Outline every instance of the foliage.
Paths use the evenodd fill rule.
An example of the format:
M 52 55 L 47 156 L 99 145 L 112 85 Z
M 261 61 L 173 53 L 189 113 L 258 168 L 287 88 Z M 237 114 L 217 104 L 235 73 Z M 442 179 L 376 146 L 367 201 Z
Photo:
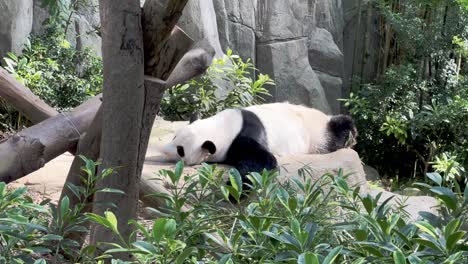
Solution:
M 84 247 L 74 240 L 70 238 L 70 234 L 78 232 L 88 232 L 87 225 L 88 219 L 83 215 L 83 211 L 96 192 L 107 192 L 122 193 L 121 191 L 112 189 L 96 189 L 96 182 L 113 174 L 113 169 L 106 169 L 97 175 L 96 170 L 99 163 L 81 157 L 85 164 L 82 169 L 85 175 L 82 179 L 85 186 L 78 186 L 68 183 L 68 187 L 80 200 L 75 206 L 71 207 L 69 197 L 63 197 L 58 206 L 46 200 L 39 204 L 34 204 L 31 198 L 27 196 L 27 188 L 21 188 L 14 190 L 9 190 L 4 182 L 0 184 L 0 263 L 45 263 L 46 258 L 54 263 L 63 263 L 67 261 L 86 263 L 93 260 L 92 254 L 94 250 L 93 246 Z
M 26 195 L 26 189 L 7 190 L 5 183 L 0 183 L 0 261 L 7 263 L 104 263 L 104 259 L 110 259 L 112 253 L 125 252 L 134 255 L 133 263 L 361 263 L 465 263 L 468 259 L 468 236 L 466 232 L 468 209 L 468 187 L 463 195 L 443 186 L 443 177 L 436 173 L 428 175 L 434 185 L 423 183 L 416 184 L 440 201 L 439 216 L 424 211 L 417 222 L 410 222 L 403 202 L 390 197 L 384 200 L 381 194 L 374 196 L 360 194 L 360 189 L 349 186 L 342 171 L 335 175 L 327 174 L 315 181 L 310 176 L 310 167 L 299 170 L 296 178 L 280 184 L 277 180 L 277 172 L 252 173 L 249 177 L 252 189 L 250 196 L 244 200 L 239 199 L 245 186 L 238 172 L 233 169 L 228 171 L 230 185 L 225 185 L 224 172 L 213 165 L 203 164 L 195 175 L 184 175 L 184 165 L 180 161 L 174 170 L 161 170 L 156 180 L 164 182 L 168 192 L 154 194 L 166 202 L 159 208 L 147 208 L 158 217 L 150 223 L 135 221 L 129 222 L 137 228 L 138 241 L 131 243 L 125 241 L 119 233 L 117 217 L 112 213 L 112 207 L 102 215 L 81 213 L 94 193 L 100 191 L 122 193 L 118 190 L 107 189 L 99 190 L 95 188 L 95 182 L 112 174 L 112 169 L 107 169 L 96 175 L 97 164 L 82 157 L 85 164 L 82 169 L 86 176 L 82 178 L 84 186 L 67 185 L 81 201 L 71 209 L 68 197 L 64 197 L 58 206 L 51 205 L 49 209 L 42 204 L 36 205 Z M 69 237 L 70 232 L 87 232 L 86 221 L 92 221 L 109 229 L 120 239 L 120 244 L 107 244 L 111 247 L 103 255 L 95 257 L 95 246 L 82 247 Z M 111 263 L 125 263 L 114 258 Z
M 256 81 L 250 77 L 257 72 L 250 59 L 244 62 L 239 56 L 233 55 L 231 50 L 228 50 L 227 55 L 219 59 L 214 59 L 213 63 L 202 77 L 192 80 L 185 84 L 177 85 L 169 89 L 166 94 L 161 103 L 161 113 L 166 119 L 173 120 L 189 120 L 193 114 L 198 114 L 203 118 L 211 116 L 224 109 L 247 106 L 264 102 L 264 97 L 271 95 L 264 86 L 274 84 L 268 75 L 259 74 Z M 226 90 L 226 86 L 233 88 L 224 95 L 219 95 L 222 91 Z
M 101 59 L 92 54 L 91 50 L 87 49 L 83 51 L 79 51 L 72 47 L 60 32 L 50 28 L 43 36 L 32 36 L 30 39 L 30 44 L 26 45 L 22 55 L 18 56 L 11 53 L 5 59 L 6 65 L 6 69 L 36 94 L 52 106 L 62 110 L 77 106 L 87 98 L 100 93 L 102 85 L 102 64 Z
M 79 50 L 72 46 L 66 39 L 68 28 L 71 22 L 71 16 L 77 12 L 78 8 L 90 7 L 89 0 L 62 1 L 54 0 L 43 0 L 44 4 L 51 14 L 44 27 L 44 33 L 38 36 L 31 36 L 21 55 L 9 54 L 4 60 L 5 68 L 21 82 L 50 105 L 60 110 L 65 110 L 77 106 L 89 97 L 100 93 L 102 89 L 102 60 L 89 49 Z M 26 125 L 31 124 L 21 114 L 4 102 L 0 100 L 0 131 L 12 131 L 21 129 Z
M 91 11 L 96 13 L 99 12 L 98 8 L 93 0 L 41 0 L 41 7 L 45 8 L 48 12 L 49 16 L 45 22 L 51 27 L 63 29 L 66 36 L 68 31 L 72 21 L 73 16 L 80 10 L 88 9 Z
M 307 168 L 299 170 L 299 177 L 305 181 L 295 180 L 280 185 L 276 180 L 277 172 L 253 173 L 249 175 L 253 189 L 251 197 L 247 200 L 231 203 L 229 195 L 238 200 L 243 185 L 240 175 L 234 170 L 229 171 L 230 186 L 224 186 L 223 171 L 204 163 L 196 175 L 183 175 L 183 164 L 179 162 L 174 171 L 162 170 L 157 179 L 165 182 L 169 192 L 156 194 L 166 201 L 165 206 L 151 210 L 160 217 L 149 226 L 133 221 L 142 239 L 130 244 L 124 241 L 108 250 L 105 255 L 117 252 L 134 253 L 134 263 L 463 263 L 468 261 L 466 223 L 468 199 L 440 185 L 440 179 L 433 177 L 436 187 L 424 183 L 418 185 L 440 199 L 441 216 L 422 212 L 422 219 L 410 223 L 403 201 L 391 201 L 393 197 L 384 200 L 380 194 L 375 197 L 360 194 L 359 188 L 351 188 L 346 182 L 346 176 L 341 171 L 336 175 L 325 175 L 316 181 L 312 181 Z M 109 211 L 103 216 L 88 214 L 93 221 L 110 229 L 118 236 L 117 218 Z
M 348 107 L 356 122 L 360 137 L 358 150 L 365 162 L 375 167 L 385 176 L 403 178 L 424 177 L 427 172 L 437 170 L 447 179 L 446 183 L 452 187 L 454 179 L 463 185 L 466 181 L 465 172 L 468 167 L 468 133 L 465 125 L 468 120 L 468 86 L 465 63 L 467 54 L 468 29 L 466 25 L 468 13 L 454 0 L 418 1 L 407 1 L 397 4 L 390 0 L 375 0 L 376 5 L 386 24 L 390 29 L 386 35 L 390 35 L 394 44 L 393 53 L 383 55 L 394 59 L 384 73 L 371 83 L 363 84 L 355 83 L 350 98 L 345 100 Z M 449 159 L 451 163 L 456 164 L 458 170 L 456 178 L 439 170 L 436 165 L 444 161 L 442 157 Z

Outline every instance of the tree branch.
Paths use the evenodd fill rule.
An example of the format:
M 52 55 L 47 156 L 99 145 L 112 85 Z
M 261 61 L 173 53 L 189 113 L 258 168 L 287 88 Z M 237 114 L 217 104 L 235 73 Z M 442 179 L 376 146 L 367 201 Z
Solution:
M 144 5 L 142 23 L 143 27 L 145 58 L 145 74 L 150 75 L 165 80 L 168 76 L 171 70 L 170 67 L 163 67 L 164 63 L 160 61 L 168 59 L 173 61 L 172 66 L 179 60 L 172 56 L 162 56 L 165 52 L 163 51 L 169 47 L 174 47 L 174 43 L 167 45 L 167 41 L 172 32 L 173 34 L 177 34 L 182 31 L 178 28 L 173 31 L 188 1 L 189 0 L 167 0 L 163 1 L 159 0 L 147 0 Z M 184 42 L 177 41 L 175 44 Z
M 51 107 L 37 96 L 32 93 L 31 90 L 26 87 L 14 78 L 4 69 L 0 66 L 0 97 L 9 103 L 17 110 L 26 116 L 34 123 L 38 123 L 50 117 L 58 114 L 58 111 Z
M 31 127 L 27 128 L 0 144 L 0 182 L 3 181 L 7 183 L 18 179 L 28 174 L 41 168 L 46 163 L 66 151 L 75 147 L 81 134 L 87 130 L 95 114 L 101 103 L 99 95 L 87 101 L 70 112 L 57 115 Z

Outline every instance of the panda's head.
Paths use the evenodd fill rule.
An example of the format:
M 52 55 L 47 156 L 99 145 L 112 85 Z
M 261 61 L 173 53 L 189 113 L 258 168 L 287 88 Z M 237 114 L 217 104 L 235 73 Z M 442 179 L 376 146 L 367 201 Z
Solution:
M 195 165 L 207 161 L 210 156 L 216 153 L 216 145 L 210 140 L 200 134 L 198 130 L 197 132 L 190 125 L 177 131 L 172 141 L 165 146 L 162 150 L 163 154 L 170 159 L 175 160 L 183 160 L 186 165 Z

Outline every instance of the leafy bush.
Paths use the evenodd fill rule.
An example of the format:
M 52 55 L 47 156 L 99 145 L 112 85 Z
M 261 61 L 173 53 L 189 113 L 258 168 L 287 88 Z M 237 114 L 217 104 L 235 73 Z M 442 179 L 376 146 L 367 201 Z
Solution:
M 0 261 L 7 263 L 104 263 L 103 259 L 112 258 L 110 253 L 127 252 L 134 256 L 132 263 L 343 263 L 464 263 L 468 260 L 468 236 L 466 232 L 468 209 L 468 187 L 462 195 L 442 186 L 443 177 L 436 173 L 428 175 L 434 186 L 422 182 L 417 185 L 440 200 L 440 216 L 422 212 L 420 221 L 410 222 L 403 201 L 390 202 L 392 197 L 382 201 L 380 194 L 375 197 L 360 195 L 359 188 L 350 187 L 346 182 L 346 176 L 341 171 L 336 175 L 325 175 L 316 181 L 311 180 L 308 167 L 298 170 L 298 178 L 281 184 L 277 182 L 277 172 L 252 173 L 249 177 L 252 183 L 252 195 L 247 200 L 231 203 L 229 195 L 239 201 L 243 187 L 239 173 L 233 169 L 228 171 L 231 186 L 225 186 L 224 171 L 213 165 L 204 164 L 195 175 L 183 175 L 184 165 L 179 161 L 174 171 L 164 170 L 159 172 L 157 180 L 165 182 L 169 193 L 154 193 L 166 202 L 159 208 L 147 208 L 159 217 L 151 222 L 130 221 L 137 230 L 138 240 L 130 244 L 121 237 L 117 228 L 119 219 L 109 210 L 102 216 L 90 213 L 84 216 L 81 212 L 94 193 L 100 191 L 122 193 L 111 189 L 96 190 L 95 182 L 112 174 L 111 168 L 96 175 L 97 163 L 83 158 L 85 165 L 82 169 L 85 173 L 84 187 L 68 186 L 81 201 L 71 209 L 68 197 L 63 198 L 59 206 L 51 205 L 48 210 L 43 204 L 36 205 L 26 195 L 26 189 L 8 190 L 4 183 L 0 184 Z M 95 246 L 83 246 L 68 237 L 71 232 L 87 232 L 86 221 L 92 221 L 112 230 L 120 240 L 120 245 L 112 244 L 110 249 L 100 256 L 95 256 Z M 114 259 L 111 263 L 123 263 Z
M 19 80 L 50 105 L 60 110 L 65 110 L 77 106 L 89 97 L 100 93 L 102 89 L 102 60 L 89 49 L 78 50 L 70 45 L 66 38 L 73 16 L 81 8 L 90 8 L 93 4 L 88 0 L 74 0 L 70 1 L 48 0 L 42 0 L 43 4 L 50 13 L 50 17 L 46 20 L 44 34 L 37 36 L 31 36 L 23 51 L 22 55 L 18 56 L 10 52 L 4 60 L 5 68 Z M 30 124 L 27 119 L 10 106 L 1 100 L 0 103 L 0 137 L 3 132 L 9 132 L 21 129 Z
M 63 197 L 58 206 L 46 200 L 39 204 L 34 204 L 31 198 L 27 196 L 27 188 L 21 188 L 14 190 L 9 190 L 4 182 L 0 183 L 0 263 L 46 263 L 45 260 L 49 260 L 53 263 L 63 263 L 70 261 L 84 263 L 94 263 L 93 258 L 94 247 L 90 246 L 84 247 L 76 241 L 70 238 L 70 234 L 78 232 L 88 232 L 87 226 L 88 220 L 82 212 L 96 192 L 110 192 L 121 193 L 120 191 L 111 189 L 96 189 L 96 182 L 112 174 L 113 169 L 106 169 L 97 175 L 96 170 L 99 164 L 81 156 L 85 164 L 82 169 L 86 176 L 81 179 L 86 183 L 84 187 L 67 184 L 79 201 L 75 206 L 71 207 L 69 197 Z
M 83 102 L 88 97 L 93 96 L 101 92 L 103 79 L 102 76 L 102 62 L 100 58 L 94 55 L 91 50 L 87 49 L 83 51 L 79 51 L 69 45 L 61 32 L 50 27 L 45 34 L 41 36 L 31 36 L 29 45 L 27 44 L 21 56 L 17 56 L 11 53 L 5 59 L 6 65 L 6 69 L 36 94 L 52 106 L 62 110 L 68 109 L 76 106 Z
M 383 201 L 380 196 L 359 195 L 359 188 L 351 188 L 346 182 L 346 174 L 326 175 L 314 183 L 309 176 L 307 167 L 298 172 L 305 181 L 293 180 L 282 185 L 276 182 L 277 172 L 254 173 L 250 175 L 254 196 L 248 200 L 232 204 L 229 199 L 229 195 L 238 199 L 242 190 L 241 178 L 235 170 L 229 170 L 231 186 L 224 186 L 223 172 L 215 167 L 204 164 L 195 175 L 183 175 L 183 165 L 179 162 L 174 171 L 162 170 L 158 179 L 167 182 L 168 194 L 157 194 L 166 201 L 165 206 L 151 210 L 159 216 L 150 226 L 133 221 L 142 239 L 132 243 L 122 241 L 122 246 L 116 245 L 105 253 L 125 252 L 134 254 L 136 263 L 369 263 L 465 263 L 468 259 L 466 225 L 468 190 L 464 197 L 438 184 L 434 187 L 426 184 L 418 184 L 441 200 L 441 216 L 424 213 L 422 219 L 414 223 L 410 222 L 402 201 L 397 201 L 395 205 L 389 205 L 392 197 Z M 112 230 L 118 237 L 117 220 L 109 210 L 104 216 L 87 214 L 92 220 Z M 431 174 L 431 179 L 439 183 L 441 179 Z
M 377 6 L 390 31 L 386 35 L 390 35 L 395 41 L 394 53 L 382 55 L 395 58 L 390 67 L 372 83 L 354 85 L 350 98 L 345 100 L 348 107 L 356 122 L 360 137 L 358 150 L 365 162 L 379 170 L 385 176 L 398 179 L 414 177 L 424 178 L 427 172 L 437 170 L 445 177 L 447 186 L 453 187 L 459 182 L 463 187 L 466 182 L 466 171 L 468 167 L 468 133 L 465 125 L 468 120 L 468 86 L 465 63 L 468 47 L 466 24 L 468 13 L 453 1 L 406 1 L 397 7 L 387 0 L 376 0 Z M 445 173 L 449 164 L 457 167 L 456 176 Z
M 169 89 L 166 94 L 161 103 L 161 113 L 166 119 L 175 121 L 180 120 L 189 120 L 193 114 L 197 114 L 203 118 L 211 116 L 222 110 L 229 108 L 248 106 L 264 102 L 264 96 L 271 96 L 264 86 L 274 84 L 268 75 L 259 74 L 256 81 L 250 77 L 257 71 L 249 59 L 245 63 L 238 55 L 233 55 L 231 50 L 228 50 L 227 55 L 220 59 L 214 59 L 213 63 L 202 77 L 192 80 L 185 84 L 177 85 Z M 220 91 L 226 90 L 226 87 L 220 87 L 221 84 L 234 88 L 225 95 L 219 95 Z

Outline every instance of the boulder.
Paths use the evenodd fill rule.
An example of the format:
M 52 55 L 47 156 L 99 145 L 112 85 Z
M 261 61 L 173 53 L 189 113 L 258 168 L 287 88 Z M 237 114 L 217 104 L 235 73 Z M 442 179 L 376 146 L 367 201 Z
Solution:
M 333 35 L 334 41 L 340 49 L 342 48 L 344 23 L 343 18 L 343 3 L 350 0 L 317 0 L 315 8 L 315 25 L 318 27 L 323 28 L 330 32 Z
M 265 44 L 257 46 L 257 66 L 261 72 L 268 74 L 275 80 L 276 86 L 268 88 L 276 101 L 288 101 L 292 103 L 308 105 L 316 108 L 330 114 L 330 107 L 322 86 L 316 74 L 312 69 L 309 63 L 307 53 L 307 40 L 304 38 L 294 40 Z
M 255 10 L 251 8 L 255 4 L 253 0 L 227 1 L 223 0 L 213 0 L 217 21 L 219 36 L 221 47 L 225 53 L 230 48 L 244 60 L 250 58 L 255 65 L 255 48 L 256 44 L 255 25 Z
M 388 198 L 393 197 L 388 204 L 398 206 L 398 203 L 403 203 L 405 206 L 405 210 L 409 215 L 409 221 L 413 222 L 419 219 L 421 212 L 428 212 L 437 215 L 439 202 L 434 197 L 426 196 L 405 196 L 386 191 L 378 190 L 371 190 L 369 194 L 374 197 L 381 193 L 381 197 L 378 203 L 381 203 L 388 199 Z
M 380 176 L 378 171 L 374 168 L 370 166 L 366 165 L 363 166 L 367 181 L 372 181 L 374 182 L 380 180 Z
M 329 103 L 332 114 L 339 114 L 341 110 L 341 103 L 337 99 L 343 98 L 342 93 L 342 89 L 343 85 L 341 77 L 336 77 L 326 73 L 315 70 L 316 74 L 323 88 L 326 97 Z
M 74 42 L 77 49 L 82 50 L 85 48 L 89 48 L 93 50 L 97 56 L 102 56 L 102 52 L 101 48 L 102 44 L 102 38 L 97 34 L 96 27 L 89 22 L 84 16 L 80 15 L 74 15 L 74 25 L 71 25 L 71 28 L 73 28 L 72 32 L 74 32 L 75 41 Z
M 309 61 L 313 69 L 326 73 L 333 76 L 339 77 L 343 77 L 343 54 L 339 47 L 335 44 L 333 37 L 330 32 L 325 29 L 321 28 L 316 28 L 310 35 L 309 39 L 308 50 Z
M 33 0 L 2 0 L 0 3 L 0 58 L 3 58 L 8 52 L 12 52 L 16 54 L 20 54 L 32 29 L 33 13 Z

